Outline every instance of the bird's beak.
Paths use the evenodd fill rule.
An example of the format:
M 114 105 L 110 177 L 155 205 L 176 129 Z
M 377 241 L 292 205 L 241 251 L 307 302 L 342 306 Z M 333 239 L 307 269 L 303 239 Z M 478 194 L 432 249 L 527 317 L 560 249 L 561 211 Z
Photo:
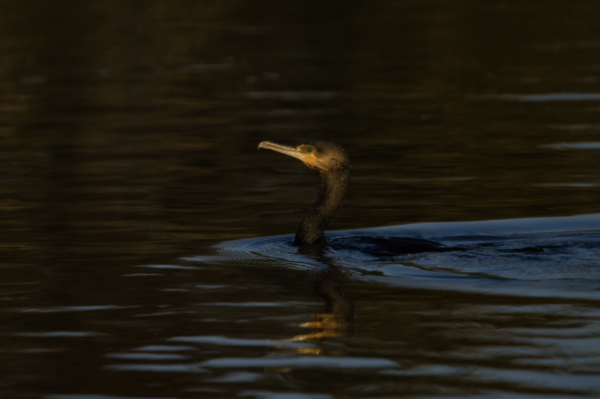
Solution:
M 302 161 L 306 163 L 308 155 L 300 150 L 295 146 L 291 146 L 268 141 L 259 142 L 258 149 L 267 149 L 275 151 L 293 157 Z

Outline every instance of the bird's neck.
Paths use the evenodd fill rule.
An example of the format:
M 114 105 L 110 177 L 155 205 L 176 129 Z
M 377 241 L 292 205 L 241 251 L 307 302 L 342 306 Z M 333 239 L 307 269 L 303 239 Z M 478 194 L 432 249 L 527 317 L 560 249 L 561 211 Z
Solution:
M 323 240 L 325 228 L 341 204 L 349 184 L 350 172 L 348 168 L 344 168 L 331 171 L 321 172 L 321 187 L 317 199 L 302 221 L 299 227 L 295 237 L 294 243 L 298 245 L 309 245 Z

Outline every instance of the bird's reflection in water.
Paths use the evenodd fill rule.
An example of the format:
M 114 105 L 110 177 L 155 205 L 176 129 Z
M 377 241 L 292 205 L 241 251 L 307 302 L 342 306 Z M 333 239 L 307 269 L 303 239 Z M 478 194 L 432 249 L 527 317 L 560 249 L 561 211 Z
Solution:
M 300 325 L 304 328 L 313 329 L 312 333 L 294 336 L 291 341 L 313 341 L 331 337 L 350 336 L 354 330 L 354 304 L 352 298 L 344 288 L 344 283 L 346 276 L 344 269 L 336 264 L 324 254 L 324 245 L 315 245 L 308 248 L 304 247 L 300 249 L 301 253 L 314 259 L 327 266 L 319 272 L 309 274 L 309 280 L 314 286 L 314 292 L 325 301 L 323 312 L 313 314 L 311 320 Z M 304 348 L 304 350 L 316 354 L 320 352 L 320 348 Z

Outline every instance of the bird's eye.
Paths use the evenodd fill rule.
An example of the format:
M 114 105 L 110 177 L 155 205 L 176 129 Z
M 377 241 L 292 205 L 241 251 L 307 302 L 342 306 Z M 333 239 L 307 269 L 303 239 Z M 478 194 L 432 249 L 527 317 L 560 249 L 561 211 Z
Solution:
M 310 153 L 313 152 L 313 148 L 312 146 L 308 146 L 307 148 L 306 146 L 306 152 Z

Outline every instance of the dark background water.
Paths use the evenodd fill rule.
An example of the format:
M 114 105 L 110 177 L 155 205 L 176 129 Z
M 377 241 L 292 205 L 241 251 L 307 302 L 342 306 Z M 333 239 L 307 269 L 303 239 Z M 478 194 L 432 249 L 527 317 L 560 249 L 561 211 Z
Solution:
M 486 281 L 476 289 L 452 290 L 450 284 L 425 288 L 378 279 L 345 280 L 344 290 L 353 296 L 356 320 L 351 331 L 319 335 L 332 329 L 308 323 L 313 314 L 326 314 L 322 298 L 313 291 L 314 277 L 273 262 L 196 262 L 183 259 L 214 254 L 213 245 L 226 240 L 292 233 L 316 192 L 318 177 L 303 165 L 273 153 L 255 150 L 261 140 L 301 141 L 318 137 L 344 145 L 353 163 L 352 189 L 331 228 L 344 229 L 395 225 L 417 222 L 455 222 L 600 213 L 600 23 L 600 3 L 551 1 L 178 1 L 162 2 L 61 1 L 0 3 L 0 257 L 0 396 L 8 398 L 184 398 L 199 397 L 318 398 L 343 397 L 575 397 L 600 395 L 600 338 L 596 278 L 588 278 L 577 299 L 570 299 L 565 286 L 550 286 L 540 298 L 515 282 L 510 295 L 486 294 Z M 544 275 L 544 264 L 520 258 L 515 276 Z M 482 269 L 503 270 L 505 260 L 477 259 Z M 592 251 L 582 264 L 594 277 L 596 263 Z M 569 255 L 569 268 L 577 267 L 578 257 Z

